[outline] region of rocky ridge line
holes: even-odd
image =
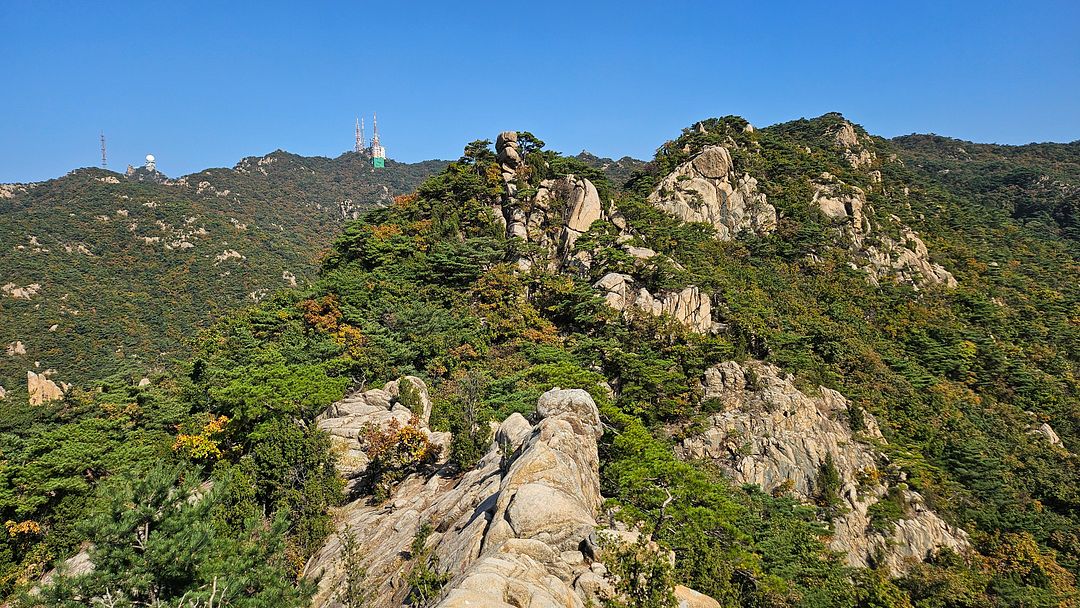
[[[421,526],[428,522],[435,529],[425,542],[448,580],[435,605],[446,608],[473,606],[495,607],[576,608],[599,604],[614,591],[604,566],[599,560],[596,517],[603,500],[600,494],[597,442],[603,431],[596,405],[586,391],[553,389],[538,400],[535,425],[518,413],[499,424],[488,452],[473,469],[457,477],[450,465],[442,464],[429,474],[414,474],[400,483],[386,502],[372,505],[367,497],[351,502],[337,514],[339,532],[351,529],[365,559],[365,587],[372,591],[366,605],[378,608],[402,605],[410,592],[405,577],[412,566],[408,549]],[[332,430],[388,422],[402,404],[393,397],[379,410],[385,396],[394,392],[394,387],[358,394],[330,407],[318,424],[334,432],[339,441],[349,435]],[[305,576],[319,579],[315,608],[337,608],[336,592],[344,579],[340,539],[333,535],[306,565]],[[702,595],[693,606],[719,607],[712,599]],[[420,409],[427,411],[430,404],[423,389]],[[696,598],[691,589],[679,588],[682,597]],[[352,452],[363,452],[360,443],[349,443]],[[355,474],[354,466],[346,463],[345,474]],[[351,418],[347,425],[333,422],[336,418]],[[410,377],[396,382],[421,382]]]
[[[898,216],[890,214],[888,219],[900,236],[900,240],[895,239],[870,220],[872,210],[867,201],[866,192],[861,188],[846,184],[829,173],[823,173],[813,184],[815,189],[812,201],[824,215],[838,222],[840,232],[851,244],[851,250],[863,264],[852,263],[854,268],[862,268],[867,274],[868,280],[876,286],[880,280],[892,277],[902,282],[918,287],[929,285],[943,285],[950,288],[958,286],[955,277],[941,265],[930,261],[928,248],[915,231],[903,223]]]
[[[641,265],[653,264],[660,254],[646,247],[634,245],[635,239],[625,219],[615,210],[606,210],[594,185],[586,178],[571,175],[542,181],[533,196],[522,196],[518,178],[525,166],[516,132],[508,131],[499,134],[496,141],[497,156],[504,185],[503,198],[493,211],[505,227],[507,237],[538,245],[544,255],[537,257],[524,256],[518,260],[518,267],[524,270],[540,262],[551,268],[583,273],[591,267],[592,261],[586,253],[573,251],[574,243],[597,221],[609,222],[619,234],[618,244]],[[611,307],[627,314],[638,311],[654,315],[667,315],[696,332],[706,333],[714,330],[710,298],[695,286],[689,286],[681,290],[651,293],[645,288],[634,285],[634,279],[629,274],[609,273],[594,284]]]
[[[850,244],[849,249],[856,258],[851,267],[866,271],[868,281],[875,286],[882,280],[893,279],[917,288],[933,285],[942,285],[949,288],[958,286],[955,277],[941,265],[930,261],[928,247],[915,231],[894,214],[890,214],[887,219],[888,226],[876,225],[871,218],[874,214],[867,200],[867,191],[857,186],[847,184],[826,171],[812,181],[814,192],[811,202],[825,215],[838,223],[840,233]],[[879,158],[867,144],[869,137],[859,133],[853,124],[845,119],[831,135],[833,142],[853,169],[866,172],[874,189],[882,188],[882,172],[873,168],[880,165]],[[894,157],[890,157],[890,162],[900,162]]]

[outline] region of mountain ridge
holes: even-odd
[[[510,131],[466,145],[464,154],[415,190],[348,222],[309,281],[225,316],[196,337],[190,359],[146,382],[118,378],[31,408],[7,402],[0,508],[9,525],[7,589],[36,578],[19,577],[74,553],[90,570],[43,585],[39,593],[59,607],[115,593],[143,602],[151,579],[156,599],[203,598],[225,580],[237,605],[340,606],[523,604],[542,589],[561,605],[887,607],[1068,606],[1077,601],[1080,409],[1077,256],[1070,229],[1069,191],[1080,179],[1067,162],[1047,168],[1027,157],[1018,180],[1007,163],[992,171],[963,171],[939,147],[901,147],[835,114],[759,128],[731,115],[688,126],[620,186],[589,160],[550,152],[532,133]],[[165,585],[157,555],[184,566]],[[215,199],[231,184],[210,181],[201,195]],[[133,550],[132,535],[168,552]]]
[[[0,384],[17,393],[27,370],[57,369],[58,377],[72,384],[101,377],[123,368],[127,350],[153,369],[160,369],[207,313],[216,317],[242,303],[309,280],[317,266],[317,251],[329,245],[342,222],[375,205],[391,203],[393,196],[411,191],[425,177],[446,164],[440,160],[411,165],[390,162],[377,173],[362,156],[350,152],[335,158],[307,157],[276,151],[263,156],[242,158],[233,169],[209,169],[172,179],[157,172],[150,181],[96,168],[79,168],[62,177],[30,185],[8,186],[0,203],[0,284],[40,286],[32,301],[0,300],[0,317],[5,319],[2,344],[20,341],[27,346],[23,356],[0,358]],[[89,351],[98,359],[119,358],[113,363],[94,367]],[[134,323],[122,336],[115,333],[126,323]]]

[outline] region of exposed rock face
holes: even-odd
[[[33,283],[24,287],[20,287],[14,283],[8,283],[0,287],[0,292],[15,299],[21,299],[30,300],[40,292],[42,287],[39,283]]]
[[[721,604],[716,600],[709,596],[700,593],[687,587],[678,584],[674,589],[674,592],[679,608],[721,608]]]
[[[385,505],[373,506],[362,500],[348,505],[340,512],[341,527],[350,526],[366,556],[367,584],[373,595],[368,606],[400,606],[409,591],[403,579],[411,564],[406,557],[410,543],[423,522],[430,522],[436,529],[427,542],[439,560],[439,568],[451,576],[438,606],[585,606],[588,583],[600,578],[580,549],[596,528],[595,513],[601,503],[596,443],[602,431],[597,408],[586,391],[553,389],[541,397],[537,411],[541,419],[535,427],[516,413],[500,425],[494,443],[477,467],[455,480],[438,472],[427,478],[415,475],[404,481]],[[322,576],[314,606],[336,606],[333,593],[342,580],[338,538],[332,537],[307,565],[306,576]],[[339,412],[359,407],[344,401],[330,408]],[[363,408],[376,407],[365,400]],[[368,392],[374,402],[380,396]]]
[[[568,211],[564,226],[562,247],[564,251],[569,251],[578,237],[589,229],[593,222],[600,220],[603,216],[602,204],[595,186],[587,179],[568,176],[563,179],[543,181],[535,199],[535,204],[539,206],[549,206],[556,201],[560,193],[564,193]]]
[[[449,446],[449,433],[431,432],[427,427],[432,405],[427,388],[423,381],[413,376],[407,376],[398,380],[389,382],[381,389],[374,389],[352,395],[331,405],[316,421],[318,428],[328,432],[340,453],[338,468],[348,481],[348,489],[352,490],[366,471],[370,461],[360,444],[359,437],[365,426],[369,425],[385,431],[392,423],[404,428],[415,416],[428,439],[437,446]],[[404,398],[402,389],[406,385]]]
[[[45,371],[40,374],[27,370],[27,387],[30,405],[39,405],[49,401],[60,399],[69,386],[63,383],[59,385],[49,378],[56,372],[52,370]]]
[[[835,144],[844,150],[844,157],[853,168],[864,168],[872,166],[877,160],[876,155],[862,144],[854,126],[849,121],[844,121],[833,135]]]
[[[874,442],[885,442],[872,416],[862,412],[865,429],[857,435],[848,427],[849,402],[837,392],[820,386],[814,394],[804,394],[779,369],[761,362],[727,362],[707,370],[703,380],[704,398],[720,400],[722,411],[709,418],[708,428],[703,434],[686,438],[677,449],[682,457],[711,460],[721,466],[736,482],[760,485],[765,491],[786,490],[807,501],[817,494],[820,468],[830,457],[842,482],[839,492],[847,512],[834,519],[831,547],[844,554],[852,566],[864,566],[881,563],[896,575],[941,546],[961,550],[969,546],[965,532],[949,525],[924,505],[922,496],[902,485],[903,473],[888,464],[887,458],[869,445]],[[905,515],[895,523],[891,535],[873,530],[869,508],[884,498],[894,484],[907,509]]]
[[[10,184],[0,184],[0,199],[8,199],[13,198],[17,195],[25,193],[30,189],[36,187],[39,183],[27,183],[25,184],[14,183]]]
[[[58,568],[52,569],[45,573],[31,592],[32,595],[37,593],[40,587],[46,586],[52,583],[58,573],[63,573],[64,576],[72,578],[87,574],[94,570],[94,565],[91,560],[90,551],[92,545],[85,542],[78,552],[63,561]]]
[[[662,292],[653,295],[646,288],[635,286],[633,278],[626,274],[610,273],[603,277],[593,286],[603,294],[608,305],[617,310],[627,313],[636,310],[657,316],[667,315],[696,332],[707,333],[714,330],[715,324],[712,319],[710,298],[702,293],[697,286],[688,286],[680,291]]]
[[[6,388],[5,390],[3,386],[0,386],[0,400],[3,400],[6,396]]]
[[[873,224],[868,216],[869,207],[865,192],[860,188],[842,183],[829,173],[824,173],[815,184],[815,191],[812,201],[828,217],[840,221],[842,234],[851,242],[852,252],[858,256],[871,282],[877,284],[880,279],[892,278],[915,286],[938,285],[957,287],[956,279],[943,267],[930,261],[927,247],[918,235],[895,215],[890,215],[889,220],[899,232],[902,238],[898,241]]]
[[[552,268],[584,272],[593,265],[586,252],[572,252],[577,239],[597,221],[609,222],[619,233],[618,245],[644,266],[657,257],[657,252],[647,247],[637,245],[626,221],[617,211],[607,212],[594,185],[587,179],[571,175],[541,182],[535,194],[525,199],[519,195],[518,175],[524,165],[516,132],[501,132],[496,141],[497,157],[506,190],[501,202],[494,210],[505,226],[506,234],[540,246]],[[594,285],[603,293],[609,305],[623,312],[635,310],[655,315],[668,315],[695,331],[705,333],[713,330],[710,298],[693,285],[676,292],[651,293],[643,287],[633,285],[633,278],[625,274],[610,273]],[[745,212],[750,198],[763,203],[765,196],[751,191],[756,183],[748,177],[742,182],[745,188],[738,193],[717,185],[731,180],[731,160],[727,149],[717,147],[709,149],[689,163],[713,192],[713,199],[734,197],[739,201],[730,211],[724,205],[723,218]],[[518,261],[519,268],[528,268],[538,260],[523,258]],[[771,226],[775,226],[775,210],[766,204],[771,218]]]
[[[242,260],[247,258],[235,250],[231,249],[228,250],[224,250],[222,253],[215,256],[215,265],[216,265],[231,259],[235,259]]]
[[[25,355],[27,351],[22,341],[16,340],[8,345],[6,351],[7,356],[11,357],[14,356]]]
[[[837,145],[847,148],[855,147],[859,144],[857,135],[853,125],[845,120],[835,134],[835,140]]]
[[[586,179],[572,175],[542,181],[533,196],[525,197],[519,195],[518,175],[524,166],[516,132],[508,131],[499,134],[496,141],[497,157],[505,189],[502,200],[494,210],[505,226],[506,234],[539,246],[551,268],[585,272],[593,265],[586,252],[573,253],[575,242],[597,221],[609,222],[618,232],[617,244],[643,266],[659,257],[656,251],[637,244],[626,220],[615,210],[607,212],[594,185]],[[726,239],[745,227],[762,231],[775,229],[776,211],[756,189],[756,181],[748,176],[737,178],[733,175],[730,153],[723,147],[710,147],[674,172],[667,180],[686,188],[678,174],[692,172],[697,185],[712,203],[701,209],[706,216],[680,215],[685,221],[713,221]],[[667,315],[696,332],[706,333],[714,330],[710,299],[695,286],[688,286],[677,292],[652,293],[643,286],[634,285],[634,279],[627,274],[609,273],[594,285],[603,294],[609,306],[624,312],[638,311],[654,315]],[[673,200],[689,210],[689,191],[680,190]],[[538,259],[523,258],[518,261],[519,268],[528,269]]]
[[[720,239],[731,240],[742,230],[760,233],[772,232],[777,226],[777,214],[775,208],[767,202],[765,194],[757,191],[757,180],[747,174],[736,175],[729,150],[721,146],[708,146],[692,159],[680,165],[670,174],[664,178],[648,198],[649,202],[684,221],[711,223],[716,229]]]
[[[516,131],[502,132],[496,140],[497,156],[506,191],[501,204],[494,210],[506,227],[506,234],[538,245],[548,253],[555,267],[569,264],[574,243],[596,221],[604,218],[604,207],[596,188],[588,179],[572,175],[542,181],[535,194],[524,198],[518,195],[518,174],[524,165]],[[576,258],[574,262],[587,265],[589,260]],[[522,260],[522,266],[530,265],[533,260]]]
[[[1047,423],[1044,422],[1035,426],[1029,430],[1029,433],[1040,436],[1046,440],[1051,446],[1063,447],[1063,444],[1060,438],[1053,428]]]

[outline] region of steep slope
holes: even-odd
[[[22,344],[0,358],[0,383],[12,397],[25,398],[27,370],[39,373],[54,368],[57,380],[78,384],[128,368],[145,370],[159,368],[197,327],[235,307],[258,300],[281,289],[303,285],[312,279],[321,252],[339,232],[341,223],[376,205],[389,204],[394,196],[412,191],[423,179],[446,164],[435,161],[411,165],[389,162],[386,169],[375,172],[360,155],[349,153],[335,159],[306,158],[279,151],[262,157],[244,159],[233,169],[212,169],[173,180],[141,170],[126,176],[96,169],[83,169],[52,181],[0,189],[0,270],[0,344]]]
[[[351,533],[365,558],[368,606],[400,606],[411,593],[403,575],[418,556],[410,555],[412,542],[423,525],[436,526],[424,540],[424,549],[457,576],[448,581],[441,606],[561,605],[582,607],[604,583],[590,563],[599,561],[588,549],[589,539],[594,538],[600,504],[597,440],[602,433],[597,407],[585,390],[551,390],[541,396],[537,410],[539,421],[535,427],[517,413],[499,425],[494,441],[472,471],[460,477],[446,461],[429,477],[417,476],[398,486],[387,500],[395,509],[360,499],[341,510],[341,534]],[[351,565],[340,561],[342,538],[331,539],[306,566],[306,575],[318,578],[320,589],[315,606],[330,606]],[[391,403],[384,391],[369,391],[351,399],[384,402],[388,405],[355,409],[348,400],[332,406],[324,422],[339,421],[344,413],[352,427],[393,427],[380,413],[399,409],[408,420],[409,408]],[[367,442],[355,435],[344,440],[351,450],[361,452]],[[426,431],[428,420],[421,416],[417,427]],[[431,404],[425,397],[420,409],[430,411]]]

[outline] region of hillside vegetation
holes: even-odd
[[[409,194],[348,224],[307,280],[219,320],[200,334],[192,357],[142,388],[119,376],[41,407],[4,401],[0,509],[9,533],[0,555],[5,593],[26,590],[55,562],[86,546],[93,571],[57,579],[22,600],[25,606],[77,606],[89,598],[110,598],[117,606],[160,605],[303,606],[315,583],[295,577],[328,537],[350,538],[334,521],[335,508],[350,501],[380,501],[401,480],[435,466],[413,426],[369,434],[378,445],[376,492],[344,491],[331,438],[317,428],[316,418],[345,394],[414,374],[431,387],[431,428],[453,433],[442,475],[470,471],[493,440],[487,422],[534,412],[539,396],[554,386],[587,390],[601,411],[600,486],[608,516],[674,552],[673,568],[644,543],[608,562],[607,571],[621,574],[611,606],[673,606],[672,585],[687,585],[727,606],[890,607],[1077,606],[1080,569],[1080,293],[1075,236],[1076,145],[1001,149],[962,144],[974,160],[951,153],[957,142],[919,138],[884,141],[832,114],[756,130],[737,117],[705,120],[660,147],[655,158],[621,185],[579,159],[558,155],[529,133],[514,134],[514,153],[483,140],[468,144],[462,157]],[[844,510],[841,465],[828,456],[814,473],[811,497],[784,483],[769,489],[733,482],[720,463],[683,456],[684,440],[701,436],[730,405],[706,398],[708,372],[741,361],[747,391],[765,390],[773,380],[752,371],[773,364],[804,394],[837,394],[851,404],[837,423],[870,440],[879,462],[863,471],[860,488],[889,488],[871,508],[871,530],[889,534],[918,510],[929,510],[963,533],[963,550],[942,548],[890,570],[879,554],[857,569],[829,545]],[[430,605],[459,575],[455,565],[431,560],[424,543],[441,522],[424,522],[411,549],[409,574],[394,580],[415,605]],[[685,223],[664,206],[696,180],[723,182],[725,203],[744,201],[746,214]],[[358,606],[368,594],[362,557],[343,540],[342,561],[356,566],[336,605]],[[613,275],[659,301],[680,303],[657,315],[604,291]],[[589,199],[602,205],[579,235],[575,218]],[[688,194],[680,214],[705,214]],[[268,281],[292,266],[275,257]],[[520,224],[527,237],[508,236]]]
[[[26,373],[56,369],[55,382],[79,384],[126,370],[148,371],[161,368],[200,327],[236,307],[255,302],[283,288],[307,285],[314,277],[320,258],[346,219],[413,189],[426,177],[446,165],[437,161],[409,165],[392,162],[376,173],[359,154],[348,153],[336,158],[306,158],[279,151],[260,157],[244,159],[233,169],[212,169],[173,180],[140,169],[130,177],[98,169],[82,169],[58,179],[22,186],[5,186],[0,195],[0,284],[18,288],[37,285],[27,297],[13,297],[12,291],[0,294],[0,384],[15,398],[26,398]]]

